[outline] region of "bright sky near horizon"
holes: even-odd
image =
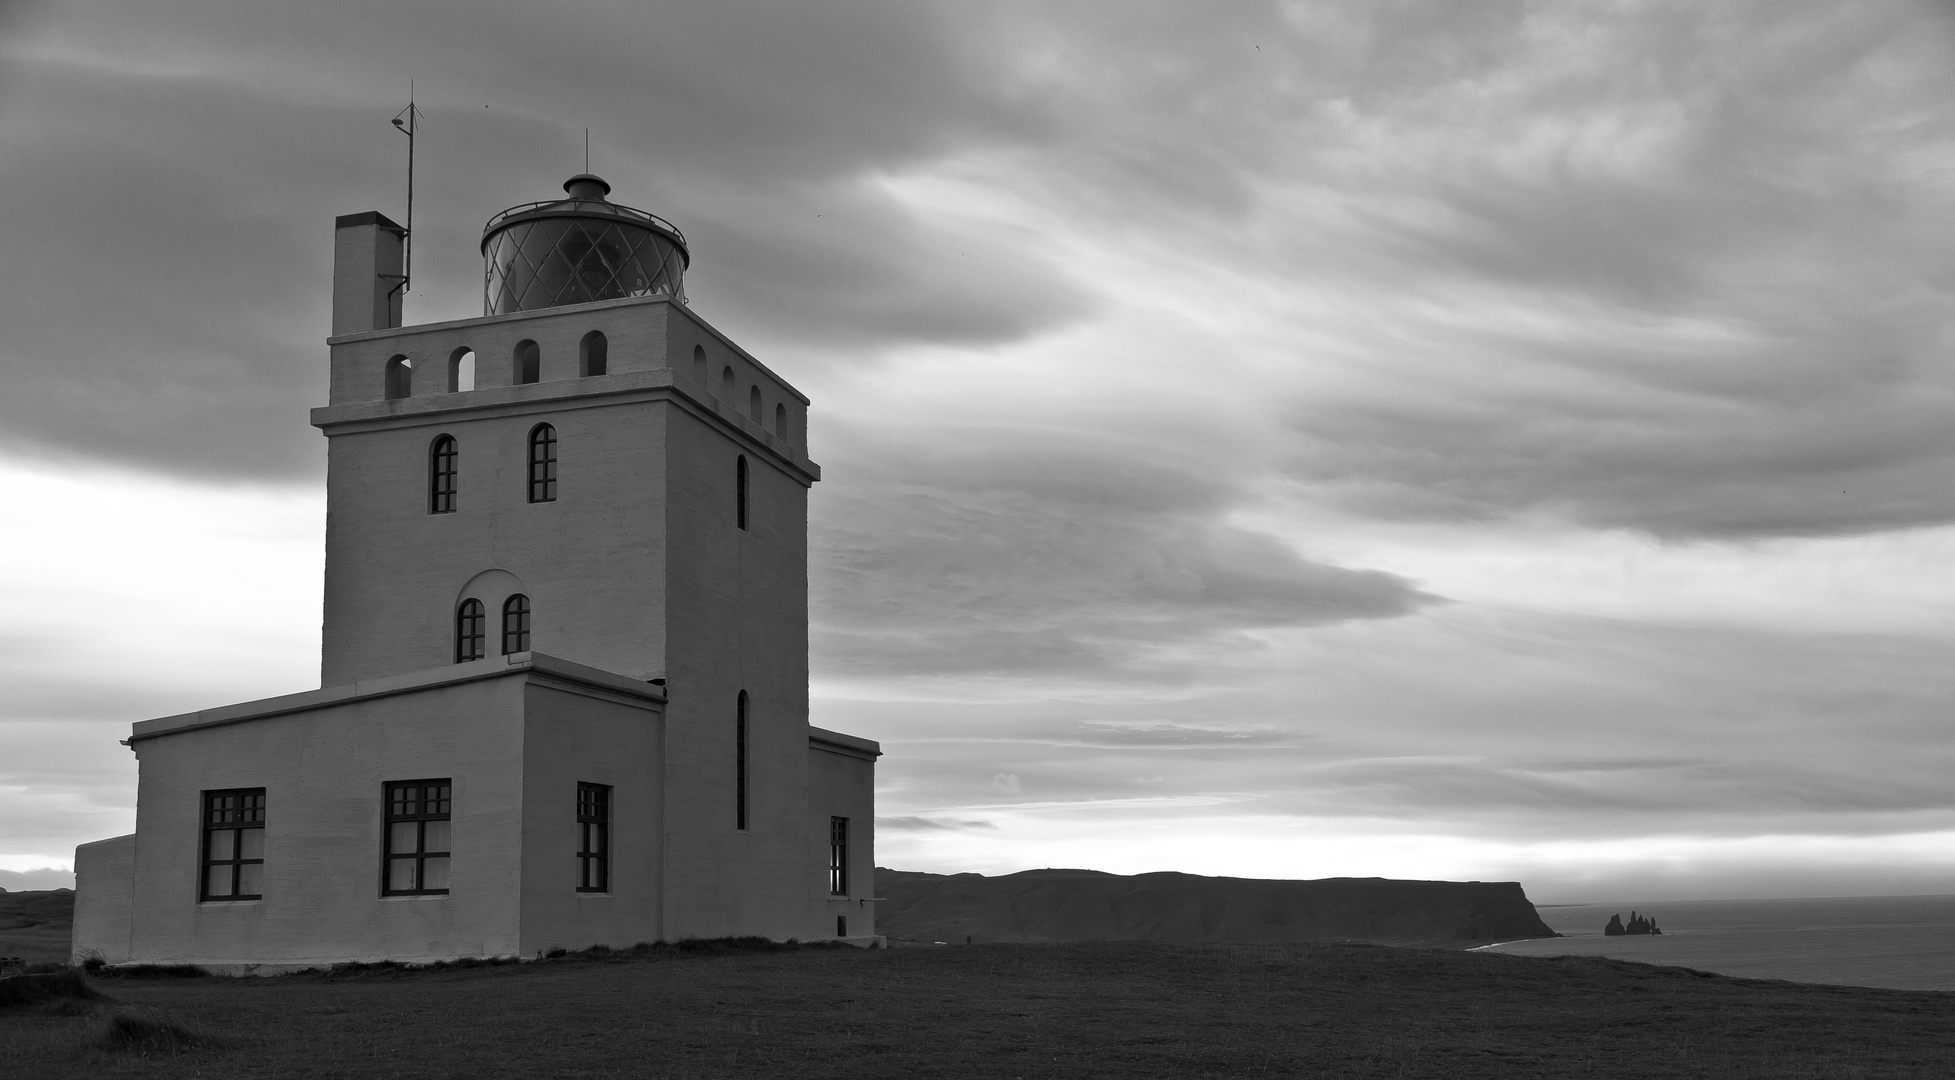
[[[1003,872],[1047,865],[1289,878],[1345,875],[1520,880],[1538,902],[1955,891],[1955,262],[1955,6],[1924,2],[1158,3],[703,2],[639,4],[0,0],[0,484],[8,493],[0,561],[0,887],[51,882],[79,843],[132,829],[135,764],[119,740],[131,721],[316,686],[324,445],[305,411],[324,402],[332,217],[371,209],[403,217],[405,141],[390,125],[414,77],[421,109],[410,324],[480,314],[479,227],[504,206],[552,197],[590,154],[618,200],[671,218],[692,242],[691,306],[811,396],[810,445],[825,474],[811,497],[813,722],[881,740],[879,863],[912,870]]]

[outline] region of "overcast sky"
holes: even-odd
[[[879,3],[129,2],[0,3],[0,611],[0,886],[58,883],[76,844],[133,827],[130,721],[316,686],[325,442],[305,419],[325,398],[332,217],[371,209],[403,217],[405,140],[388,125],[415,80],[422,109],[411,324],[480,314],[479,227],[503,206],[554,196],[584,153],[621,200],[673,219],[692,241],[691,306],[811,396],[814,723],[881,739],[878,862],[906,869],[997,873],[1050,865],[1272,877],[1353,875],[1520,880],[1538,902],[1955,891],[1955,7],[1924,2]]]

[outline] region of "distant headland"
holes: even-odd
[[[898,943],[937,944],[1134,940],[1194,942],[1295,942],[1336,940],[1436,944],[1555,937],[1517,883],[1342,878],[1285,880],[1208,877],[1171,872],[1126,876],[1081,869],[1035,870],[997,877],[974,874],[939,875],[877,868],[878,930]]]

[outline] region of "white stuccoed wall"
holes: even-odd
[[[530,653],[137,724],[132,740],[141,765],[129,959],[144,963],[191,963],[223,970],[249,970],[383,959],[425,961],[470,956],[525,956],[550,945],[629,944],[658,938],[661,716],[654,687]],[[381,897],[383,783],[433,776],[454,781],[452,884],[447,896]],[[201,792],[235,786],[267,789],[265,887],[262,901],[198,901]],[[575,785],[578,780],[615,785],[613,894],[581,905],[562,902],[574,895]]]

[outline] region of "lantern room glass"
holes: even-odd
[[[678,245],[656,232],[626,220],[552,216],[519,221],[493,234],[485,244],[486,284],[485,313],[489,315],[630,297],[668,295],[683,298],[684,255]]]

